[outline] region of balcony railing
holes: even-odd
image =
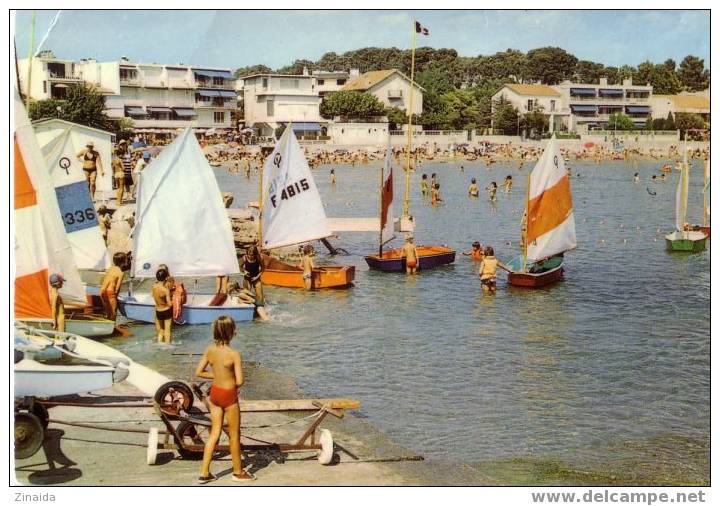
[[[54,72],[50,72],[49,74],[49,78],[55,80],[61,80],[80,81],[81,79],[82,78],[76,76],[65,74],[61,74]]]
[[[230,83],[216,84],[211,81],[200,81],[196,80],[193,85],[197,88],[216,89],[234,90],[234,83]]]
[[[138,86],[140,85],[140,81],[138,77],[132,78],[125,78],[121,77],[120,79],[120,83],[121,85],[130,86]]]
[[[234,109],[237,107],[237,103],[234,99],[222,102],[216,102],[196,101],[193,105],[197,108],[217,108]]]
[[[400,99],[403,97],[402,90],[388,90],[388,98],[393,99]]]

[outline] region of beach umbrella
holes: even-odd
[[[585,148],[591,148],[595,146],[593,142],[586,142],[584,145]]]

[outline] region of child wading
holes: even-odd
[[[212,456],[222,431],[224,421],[226,421],[233,470],[232,481],[247,481],[255,479],[253,475],[242,469],[240,435],[240,423],[241,419],[237,389],[244,384],[241,353],[229,346],[236,329],[234,320],[228,316],[219,316],[212,325],[212,330],[214,343],[207,347],[196,370],[196,376],[212,380],[209,398],[211,425],[210,434],[205,444],[201,469],[197,482],[203,485],[218,478],[209,472]],[[211,372],[205,371],[209,365]]]
[[[402,255],[406,260],[406,274],[415,274],[417,270],[419,261],[419,255],[412,236],[408,235],[406,238],[406,242],[401,249]]]
[[[53,274],[49,277],[49,281],[51,288],[50,292],[51,314],[53,321],[53,329],[60,332],[65,332],[65,320],[64,303],[59,291],[62,287],[64,282],[64,277],[60,274]]]
[[[117,311],[118,301],[117,297],[124,277],[124,272],[127,268],[127,257],[123,252],[118,252],[113,255],[113,265],[107,271],[102,281],[100,288],[100,296],[106,318],[111,320],[115,320]]]
[[[479,274],[483,291],[496,292],[496,275],[499,262],[494,256],[494,251],[492,247],[488,246],[485,250],[484,257],[479,266]]]
[[[303,273],[302,277],[305,290],[310,290],[313,288],[312,284],[312,273],[314,266],[312,258],[314,251],[311,245],[306,245],[303,249],[303,255],[299,266],[303,269]]]

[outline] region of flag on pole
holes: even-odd
[[[415,21],[415,28],[416,32],[427,36],[429,35],[429,30],[427,27],[423,27],[418,21]]]

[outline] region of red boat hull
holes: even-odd
[[[532,288],[542,287],[558,281],[563,277],[563,265],[542,273],[514,272],[508,273],[508,283],[514,286]]]
[[[418,271],[428,270],[436,267],[454,262],[456,252],[449,247],[437,245],[430,245],[426,246],[417,246],[419,264]],[[382,257],[375,255],[370,255],[365,257],[368,266],[372,269],[388,272],[406,272],[405,258],[402,255],[401,249],[383,251]]]

